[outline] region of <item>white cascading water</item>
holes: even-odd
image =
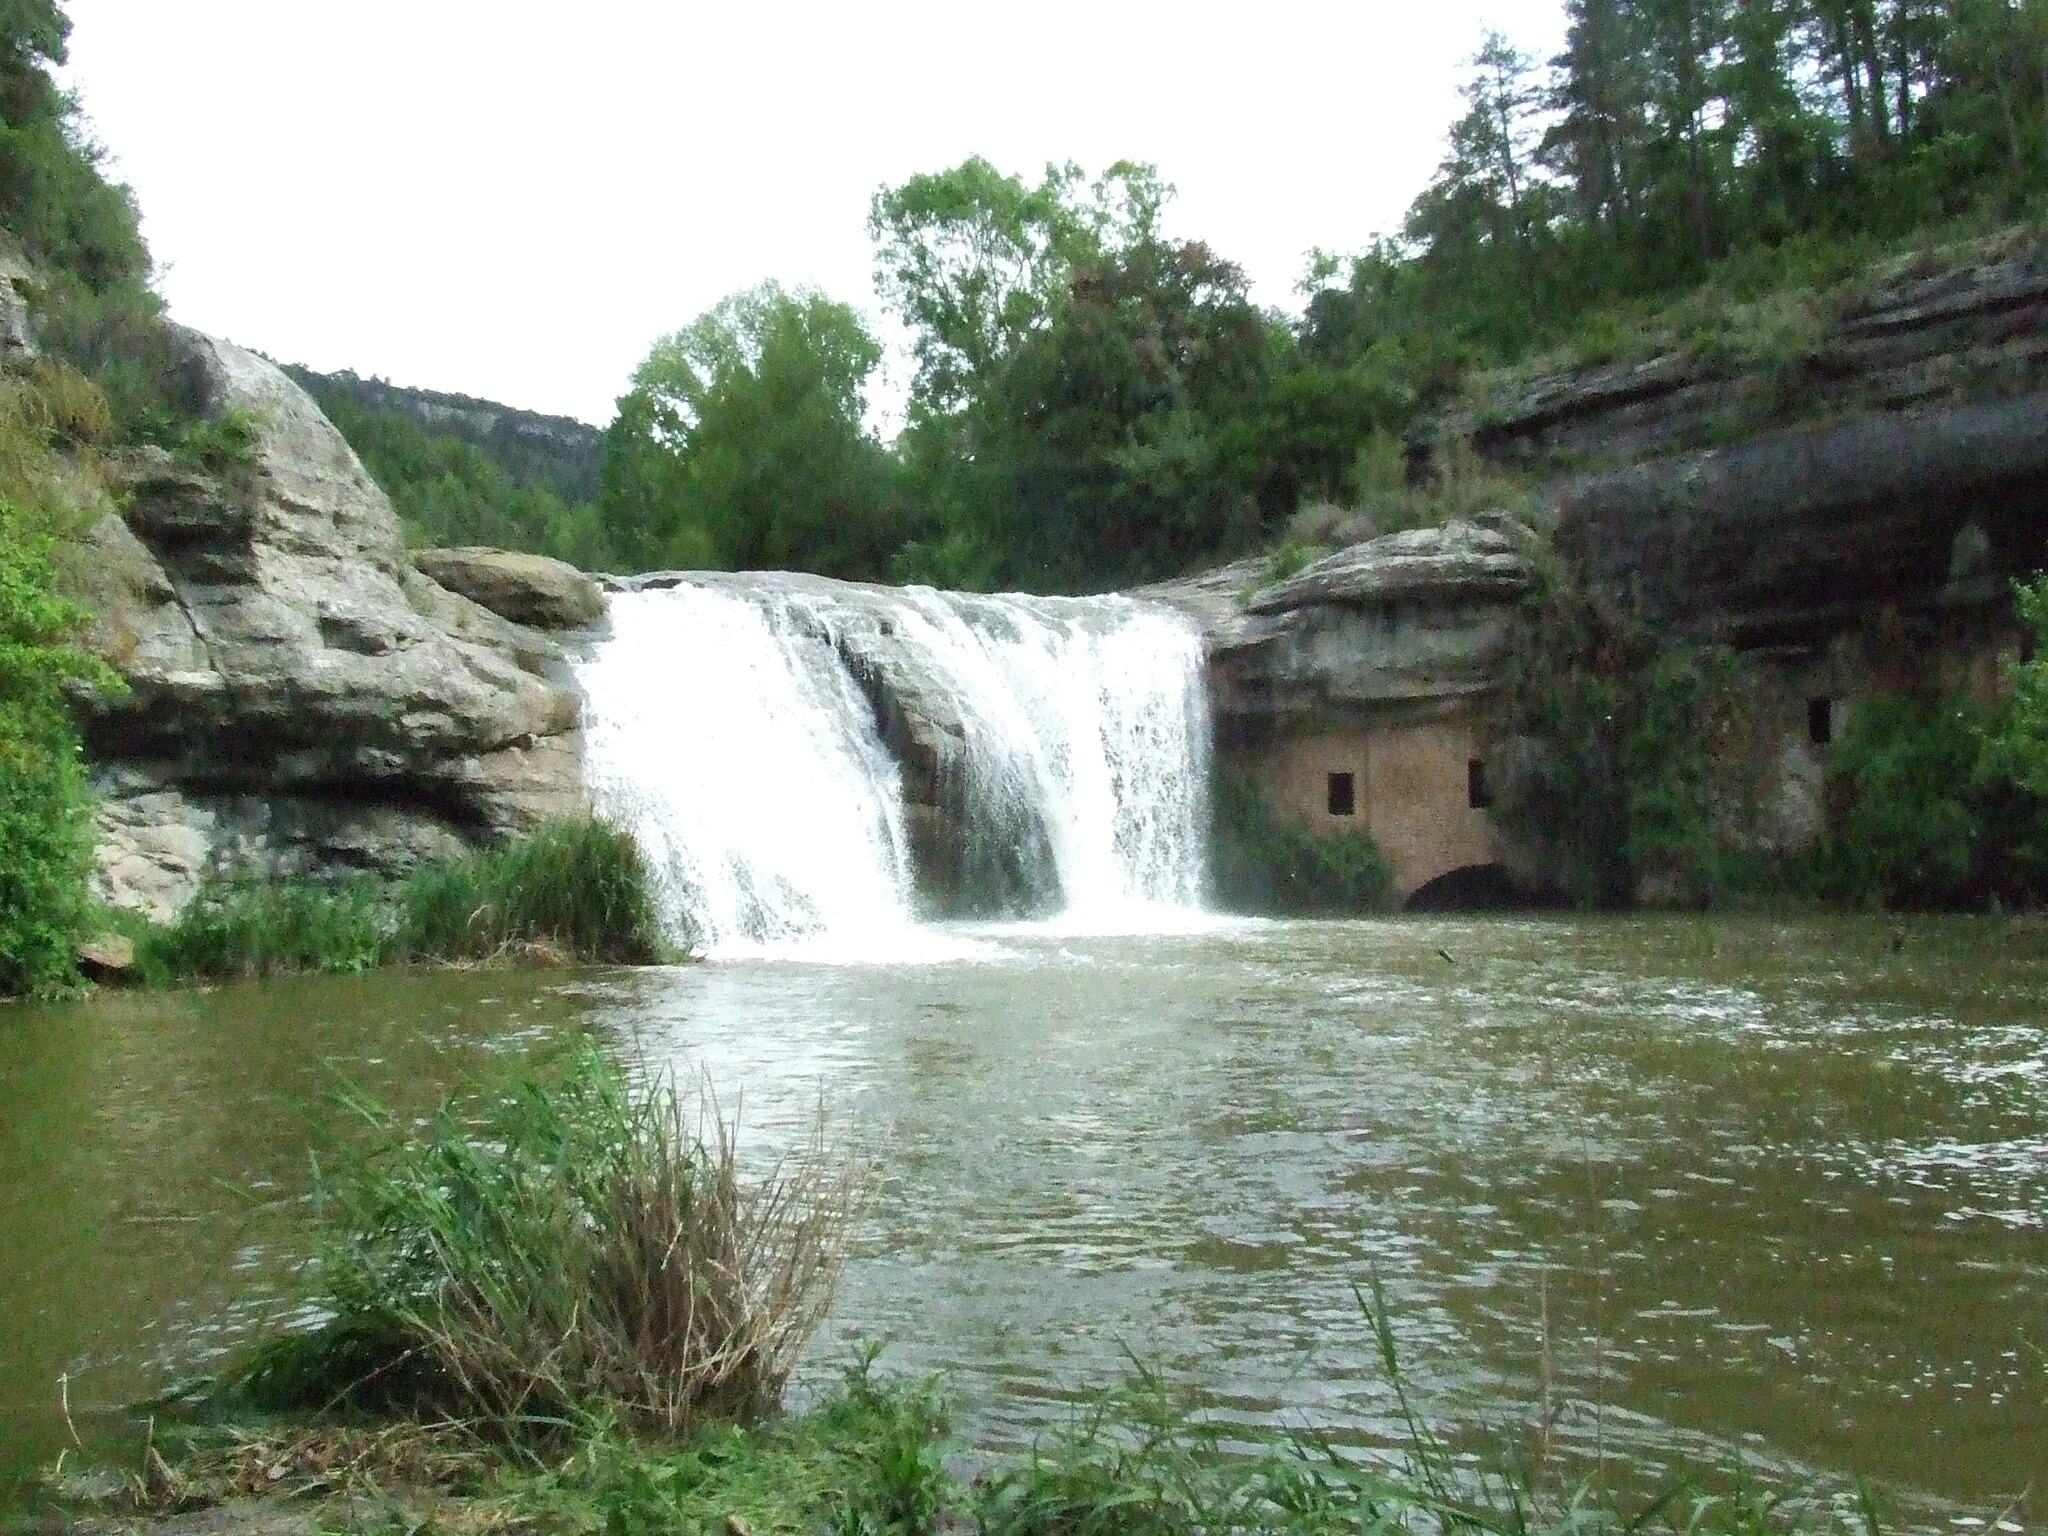
[[[909,926],[910,885],[896,768],[876,737],[865,700],[829,648],[797,629],[786,607],[709,588],[616,593],[609,602],[610,634],[577,672],[586,694],[587,773],[600,809],[631,828],[654,869],[660,902],[675,936],[714,955],[776,948],[826,935],[841,943],[878,942],[889,948]]]
[[[929,664],[946,677],[966,729],[970,794],[988,812],[1006,800],[1028,809],[1044,829],[1063,916],[1069,924],[1127,926],[1200,905],[1205,843],[1208,731],[1200,636],[1192,624],[1170,611],[1121,598],[1072,599],[969,595],[914,588],[903,591],[896,633],[921,647]]]
[[[920,676],[943,691],[960,718],[968,815],[1027,872],[1034,907],[1072,927],[1124,932],[1178,925],[1201,903],[1205,847],[1208,732],[1200,637],[1192,623],[1167,610],[1120,598],[1062,599],[847,587],[809,579],[709,577],[611,596],[610,631],[576,667],[586,697],[588,772],[600,809],[631,827],[655,867],[664,914],[676,936],[715,956],[766,952],[820,958],[908,958],[931,949],[917,926],[899,772],[880,739],[870,701],[845,664],[834,637],[879,633],[913,657]]]

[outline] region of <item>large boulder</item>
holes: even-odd
[[[603,594],[594,579],[567,563],[539,555],[479,547],[457,547],[415,551],[412,558],[416,568],[443,587],[459,593],[511,622],[543,629],[574,629],[593,623],[604,615]]]
[[[156,449],[138,452],[110,466],[124,512],[93,527],[71,577],[96,616],[89,642],[129,683],[126,694],[89,702],[85,722],[89,755],[120,783],[103,812],[104,889],[167,916],[199,875],[252,866],[318,875],[349,867],[395,873],[424,856],[504,837],[582,807],[577,701],[552,645],[432,582],[407,564],[397,515],[341,437],[297,386],[263,358],[227,343],[182,331],[188,374],[212,421],[254,427],[247,455],[216,454],[212,468]],[[286,829],[257,840],[213,835],[265,803],[326,807],[320,816],[285,815]]]

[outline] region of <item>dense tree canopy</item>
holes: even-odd
[[[1397,230],[1350,257],[1313,254],[1299,320],[1258,311],[1227,254],[1167,229],[1172,191],[1152,166],[1120,161],[1095,178],[1070,163],[1028,179],[976,158],[878,190],[869,209],[877,294],[907,329],[914,368],[901,435],[884,444],[864,419],[879,345],[858,313],[822,295],[767,285],[729,299],[652,349],[609,430],[603,489],[595,509],[541,506],[475,456],[391,441],[371,457],[408,477],[413,518],[620,567],[786,565],[846,575],[1084,591],[1163,575],[1274,542],[1302,505],[1369,500],[1398,469],[1399,436],[1458,392],[1467,376],[1732,271],[1752,287],[1810,282],[1929,227],[2026,216],[2048,182],[2048,8],[2023,0],[1568,0],[1566,43],[1554,60],[1533,60],[1497,33],[1480,40],[1439,168]]]
[[[601,506],[609,535],[636,565],[796,568],[853,578],[882,576],[898,540],[889,455],[865,423],[866,386],[882,352],[857,312],[812,290],[789,291],[768,283],[725,300],[681,330],[657,342],[639,368],[610,431]]]

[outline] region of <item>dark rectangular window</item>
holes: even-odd
[[[1493,803],[1493,795],[1487,779],[1484,759],[1468,759],[1468,807],[1478,809],[1490,808]]]
[[[1355,776],[1349,772],[1332,772],[1327,775],[1327,803],[1328,813],[1333,816],[1351,816],[1355,814],[1356,803]]]
[[[1833,732],[1833,713],[1832,702],[1828,697],[1809,699],[1807,707],[1807,721],[1810,744],[1817,746],[1825,746],[1831,744]]]

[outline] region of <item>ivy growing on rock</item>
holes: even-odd
[[[1547,554],[1540,554],[1535,582],[1522,605],[1506,688],[1508,730],[1513,744],[1498,816],[1542,854],[1549,876],[1563,894],[1582,905],[1615,906],[1642,899],[1662,904],[1706,904],[1727,897],[1754,861],[1741,847],[1738,831],[1752,818],[1761,754],[1742,738],[1749,727],[1742,704],[1747,664],[1726,646],[1682,643],[1613,599],[1598,595]]]

